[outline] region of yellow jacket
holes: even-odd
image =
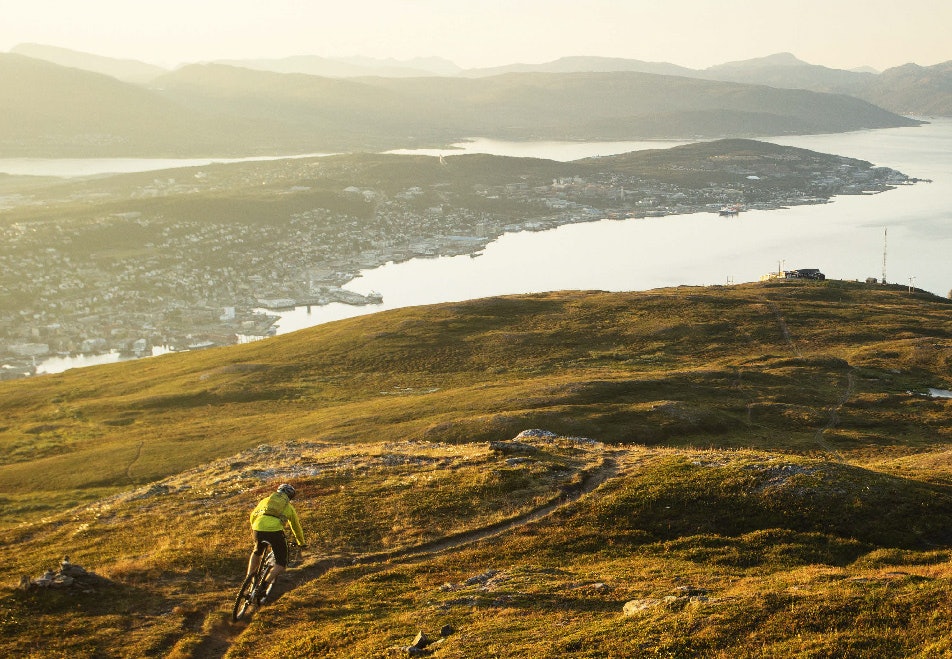
[[[258,531],[283,531],[285,523],[289,524],[295,538],[300,546],[305,544],[303,531],[297,514],[285,493],[278,492],[262,499],[251,513],[250,517],[251,529]]]

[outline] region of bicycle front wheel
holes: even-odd
[[[288,563],[287,568],[296,567],[301,561],[302,554],[301,547],[295,542],[288,542]]]
[[[248,575],[244,581],[235,600],[232,617],[235,622],[239,621],[253,605],[254,583],[254,579],[255,575]]]

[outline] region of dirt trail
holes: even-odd
[[[140,458],[145,441],[141,441],[136,448],[136,452],[132,459],[127,466],[125,470],[125,474],[127,478],[131,481],[133,480],[132,473],[133,467]]]
[[[582,481],[573,487],[563,488],[562,493],[544,504],[513,518],[475,529],[447,536],[401,550],[364,555],[352,561],[356,564],[366,564],[382,562],[397,562],[404,563],[428,557],[488,538],[500,535],[510,530],[535,522],[576,501],[584,495],[592,491],[611,478],[616,477],[619,473],[619,466],[617,456],[624,452],[615,450],[603,454],[601,464],[594,469],[583,473]]]
[[[762,299],[774,314],[785,341],[793,352],[798,358],[802,358],[802,354],[800,350],[793,340],[792,335],[785,321],[779,308],[774,302],[764,297]]]
[[[632,459],[631,451],[622,449],[604,449],[599,464],[581,471],[581,480],[572,486],[566,487],[549,501],[515,517],[463,532],[452,534],[402,549],[349,556],[329,557],[310,562],[287,573],[288,590],[318,578],[332,568],[356,565],[375,565],[385,570],[389,565],[419,561],[523,527],[540,520],[574,503],[609,480],[628,472],[638,463]],[[246,627],[245,622],[228,625],[216,625],[201,641],[191,655],[196,659],[222,659]]]
[[[839,411],[842,407],[852,396],[855,392],[856,378],[852,369],[847,375],[847,385],[843,396],[836,404],[828,408],[829,418],[827,422],[823,427],[819,429],[815,435],[815,441],[826,451],[836,456],[838,461],[842,463],[846,462],[840,453],[824,439],[824,434],[839,423]]]
[[[814,441],[825,451],[833,455],[841,463],[846,462],[841,454],[824,438],[824,434],[836,426],[839,422],[839,411],[849,400],[855,392],[856,378],[852,368],[847,375],[847,384],[843,395],[836,404],[827,408],[828,419],[825,425],[817,430],[814,436]],[[765,297],[761,298],[774,314],[779,325],[784,339],[788,346],[799,359],[804,357],[794,341],[790,331],[777,304]]]

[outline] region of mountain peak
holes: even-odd
[[[710,67],[706,70],[711,71],[730,69],[749,69],[794,66],[810,66],[808,63],[801,60],[791,53],[787,52],[782,52],[759,58],[729,62],[723,64]]]

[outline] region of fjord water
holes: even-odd
[[[170,169],[242,162],[274,160],[293,158],[307,158],[329,154],[317,153],[291,156],[263,156],[239,158],[85,158],[0,158],[0,174],[67,178],[166,170]]]
[[[536,232],[525,231],[503,235],[474,258],[467,256],[416,259],[365,270],[345,288],[364,294],[375,290],[383,295],[383,304],[358,306],[336,303],[281,312],[276,331],[281,334],[326,322],[388,309],[497,295],[569,289],[640,290],[679,285],[707,285],[756,281],[762,274],[779,269],[819,268],[830,278],[851,279],[882,278],[885,246],[887,282],[914,286],[945,297],[952,287],[952,119],[933,119],[925,126],[827,135],[765,138],[772,142],[857,158],[902,171],[912,177],[931,180],[873,195],[836,197],[832,203],[768,211],[746,211],[731,219],[708,213],[625,220],[603,220]],[[426,150],[433,155],[473,152],[540,157],[563,161],[648,148],[668,148],[684,142],[518,143],[482,139],[460,144],[456,150]],[[38,372],[47,373],[117,360],[118,354],[50,359],[39,366]]]
[[[562,226],[548,231],[508,233],[487,246],[479,257],[460,256],[410,260],[363,271],[347,288],[365,294],[375,290],[383,295],[383,305],[362,307],[335,304],[322,307],[302,307],[282,314],[277,332],[282,333],[329,321],[385,309],[498,295],[568,289],[620,291],[683,285],[707,285],[757,281],[763,274],[780,269],[818,268],[831,278],[854,280],[884,276],[888,282],[911,285],[945,297],[952,287],[952,119],[940,118],[920,127],[824,135],[766,138],[771,142],[857,158],[902,171],[911,177],[931,180],[897,188],[881,194],[837,197],[830,203],[767,211],[746,211],[731,219],[708,213],[625,220],[607,220]],[[565,160],[618,152],[619,144],[514,143],[480,140],[461,145],[464,150]]]

